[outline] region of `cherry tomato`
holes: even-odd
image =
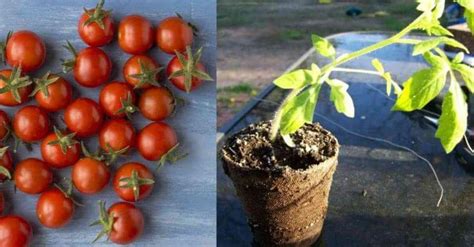
[[[51,188],[41,194],[37,202],[36,209],[36,213],[39,220],[41,224],[49,228],[59,228],[64,226],[71,221],[74,211],[74,204],[72,199],[67,195],[63,192],[57,188]]]
[[[11,175],[13,171],[13,162],[11,153],[8,149],[8,147],[2,147],[4,148],[0,148],[0,166],[6,169],[5,174],[2,172],[0,172],[0,182],[3,182],[8,178],[7,175]]]
[[[64,168],[70,166],[74,164],[79,160],[80,156],[80,144],[73,139],[73,134],[66,135],[62,133],[58,130],[54,130],[56,131],[51,133],[41,142],[41,153],[44,160],[49,165],[53,168]]]
[[[99,141],[101,148],[105,151],[109,151],[110,147],[114,151],[118,151],[127,148],[129,149],[133,147],[135,143],[135,130],[131,123],[123,119],[114,119],[110,120],[103,125],[99,133]]]
[[[32,228],[30,224],[23,218],[19,216],[13,215],[2,217],[0,219],[0,247],[27,247],[30,245],[32,238]]]
[[[10,121],[8,116],[7,113],[2,110],[0,110],[0,140],[4,140],[7,136],[9,133],[9,129]]]
[[[8,70],[0,70],[0,75],[8,79],[6,80],[0,78],[0,89],[6,87],[11,87],[13,83],[19,83],[21,80],[21,84],[25,84],[25,86],[20,87],[16,89],[20,98],[17,100],[12,92],[14,90],[10,90],[7,92],[0,94],[0,105],[9,106],[16,106],[25,103],[30,99],[28,97],[32,90],[31,86],[28,84],[31,84],[29,78],[22,75],[16,76],[15,70],[6,69]]]
[[[117,244],[129,244],[133,242],[138,239],[141,235],[143,231],[144,227],[144,219],[143,215],[140,210],[130,203],[126,202],[118,202],[114,204],[105,212],[105,203],[101,201],[100,204],[100,208],[101,214],[105,217],[102,218],[100,223],[102,223],[107,234],[109,239],[113,242]],[[109,219],[108,219],[111,214],[113,217],[113,222],[109,223]],[[109,227],[105,224],[110,224],[112,225],[111,229],[106,229]]]
[[[38,159],[34,158],[29,158],[24,160],[17,164],[13,176],[16,187],[21,191],[28,194],[37,194],[42,192],[46,190],[51,184],[53,180],[53,175],[51,171],[46,163]]]
[[[135,95],[131,87],[127,83],[121,82],[112,82],[103,87],[99,96],[99,103],[106,114],[111,117],[116,117],[120,118],[122,117],[129,116],[136,111],[135,102]]]
[[[78,137],[88,137],[96,134],[99,130],[103,122],[103,115],[102,111],[97,103],[90,99],[86,98],[78,98],[66,108],[64,115],[64,119],[67,126],[72,132],[75,132]]]
[[[167,74],[170,80],[174,86],[183,91],[187,91],[188,92],[194,90],[199,87],[202,83],[203,81],[204,80],[193,75],[192,71],[187,71],[187,69],[180,61],[177,56],[174,56],[169,63],[167,67]],[[184,70],[192,76],[190,76],[191,80],[191,84],[188,90],[186,87],[185,80],[185,76],[180,76],[172,77],[172,74],[180,70]],[[205,73],[205,67],[199,62],[195,65],[195,67],[190,69],[200,71]],[[186,58],[186,62],[188,61]]]
[[[31,106],[26,106],[19,110],[14,117],[13,124],[13,128],[16,136],[22,140],[26,142],[31,142],[38,141],[44,138],[49,133],[50,127],[50,121],[46,112],[40,108],[36,106],[30,105]]]
[[[111,74],[112,68],[112,63],[108,55],[103,51],[100,48],[90,47],[83,50],[78,54],[76,58],[75,63],[73,70],[75,80],[82,86],[92,88],[97,87],[106,82],[109,78]]]
[[[191,45],[193,41],[193,28],[186,21],[176,15],[175,17],[169,17],[161,21],[158,26],[156,30],[156,43],[159,48],[163,51],[170,54],[175,54],[175,52],[184,52],[186,49],[186,47]]]
[[[72,88],[69,82],[63,78],[55,75],[51,75],[47,74],[44,78],[37,80],[37,87],[35,90],[35,98],[39,106],[47,111],[51,112],[55,112],[65,108],[71,102],[72,96]]]
[[[154,177],[151,171],[144,165],[139,163],[132,162],[122,165],[116,172],[113,181],[114,190],[121,199],[132,202],[136,201],[141,200],[149,196],[153,188],[154,182]]]
[[[137,147],[140,153],[144,158],[148,160],[153,161],[159,160],[162,156],[166,154],[174,147],[178,144],[177,137],[175,131],[167,124],[163,122],[155,122],[148,125],[142,129],[138,135],[137,140]]]
[[[140,111],[144,117],[150,120],[154,121],[158,121],[163,120],[168,117],[172,114],[175,108],[175,100],[172,94],[167,88],[163,87],[154,87],[145,90],[140,97],[139,102],[139,107]]]
[[[118,31],[118,37],[119,45],[123,51],[135,55],[144,53],[152,47],[154,40],[154,31],[151,22],[142,16],[136,15],[131,15],[124,18],[120,23]]]
[[[21,67],[24,72],[29,72],[34,71],[40,68],[44,62],[46,57],[46,50],[45,45],[43,41],[38,35],[33,32],[25,30],[15,32],[8,40],[6,47],[6,60],[9,65],[13,67]]]
[[[81,38],[86,44],[92,47],[97,47],[105,45],[109,43],[113,40],[114,34],[114,24],[113,20],[110,15],[110,11],[103,10],[103,1],[100,1],[95,9],[86,10],[81,16],[78,25],[78,31]]]
[[[96,159],[87,157],[81,159],[73,166],[71,175],[73,183],[76,189],[82,193],[87,194],[94,194],[99,192],[103,190],[108,183],[110,179],[110,171],[105,163]]]
[[[156,62],[150,57],[146,55],[134,55],[127,60],[123,68],[123,76],[127,82],[135,88],[148,88],[154,85],[158,85],[159,75],[159,71],[161,70],[160,65]],[[138,76],[140,78],[134,78]]]

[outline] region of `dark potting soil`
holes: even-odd
[[[337,144],[335,137],[328,131],[322,128],[319,123],[311,124],[306,124],[295,133],[291,135],[291,137],[296,146],[290,148],[279,135],[273,143],[270,139],[271,122],[266,121],[251,125],[234,135],[227,140],[227,144],[223,148],[223,154],[232,160],[243,166],[259,169],[268,169],[272,170],[286,167],[290,167],[294,169],[305,169],[312,165],[316,165],[335,155]]]

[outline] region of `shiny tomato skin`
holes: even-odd
[[[150,21],[143,16],[135,15],[130,15],[121,20],[119,26],[118,33],[118,37],[119,45],[123,51],[127,53],[136,55],[144,53],[152,47],[154,42],[154,32],[153,27]]]
[[[121,199],[127,201],[131,202],[135,202],[134,194],[132,188],[124,188],[120,186],[126,185],[127,182],[119,181],[124,178],[129,178],[132,176],[132,172],[135,170],[140,178],[150,179],[154,179],[153,173],[144,165],[139,163],[134,162],[130,162],[123,165],[116,170],[115,175],[113,179],[113,186],[116,193]],[[139,185],[139,195],[138,200],[141,200],[149,196],[153,190],[154,184]]]
[[[7,150],[4,155],[0,157],[0,166],[2,166],[7,169],[10,173],[11,175],[13,172],[13,161],[11,153],[9,150]],[[1,174],[0,175],[0,182],[4,182],[7,178],[5,175]]]
[[[104,117],[101,109],[99,105],[94,101],[88,98],[78,98],[67,107],[64,114],[64,119],[67,126],[69,130],[76,133],[76,136],[81,138],[86,137],[92,136],[98,132],[103,122]]]
[[[29,247],[32,239],[32,228],[30,224],[22,217],[15,215],[8,215],[10,216],[0,217],[0,247]]]
[[[109,182],[111,174],[110,175],[110,170],[104,162],[92,158],[86,157],[79,160],[72,168],[71,175],[72,181],[76,189],[82,193],[87,194],[94,194],[99,192],[103,190]]]
[[[58,169],[67,167],[75,164],[80,157],[81,152],[81,148],[79,143],[74,144],[74,145],[67,149],[66,153],[63,153],[59,144],[54,144],[50,145],[49,143],[57,140],[57,135],[53,132],[48,135],[41,143],[41,152],[43,159],[50,167]]]
[[[21,102],[17,102],[13,96],[12,92],[8,92],[0,94],[0,105],[9,106],[15,106],[20,105],[28,101],[29,99],[29,94],[31,93],[32,89],[31,85],[19,89],[20,101]],[[8,69],[0,71],[0,75],[4,76],[4,77],[8,78],[12,75],[12,70]],[[6,83],[1,78],[0,80],[0,88],[1,88],[5,87]]]
[[[21,109],[15,114],[13,122],[13,128],[15,135],[23,141],[28,142],[33,142],[38,141],[44,138],[49,132],[51,124],[47,113],[42,109],[36,106],[30,105],[31,106],[26,106]]]
[[[107,115],[111,117],[121,118],[127,115],[124,113],[117,113],[123,107],[122,102],[128,99],[129,95],[131,96],[131,100],[134,105],[135,101],[135,94],[129,84],[122,82],[112,82],[104,86],[100,92],[99,99],[99,103],[102,108]]]
[[[135,147],[135,141],[136,137],[135,130],[131,123],[124,119],[113,119],[106,122],[102,127],[99,133],[99,139],[100,147],[105,151],[109,151],[108,145],[115,151],[117,151],[128,147],[129,149]]]
[[[169,63],[166,70],[167,72],[168,77],[173,73],[182,69],[183,69],[183,65],[180,62],[176,56],[174,56]],[[176,77],[170,78],[170,80],[174,86],[183,91],[186,91],[185,85],[184,80],[185,82],[184,76],[180,76]],[[199,78],[195,77],[192,77],[191,90],[191,91],[196,89],[197,88],[201,85],[203,81]],[[199,62],[196,66],[197,70],[205,71],[205,67],[200,63]]]
[[[112,205],[108,210],[108,215],[112,214],[114,217],[114,219],[111,232],[109,233],[109,237],[112,242],[119,244],[128,244],[133,242],[138,239],[141,235],[143,231],[144,227],[144,219],[143,215],[139,209],[132,204],[125,202],[119,202]]]
[[[7,43],[6,50],[6,60],[9,65],[13,67],[21,67],[22,71],[26,73],[34,71],[40,68],[44,62],[46,57],[46,48],[44,43],[42,39],[38,35],[33,32],[25,30],[21,30],[13,33]]]
[[[28,194],[38,194],[46,190],[51,184],[53,180],[53,174],[46,163],[38,159],[34,158],[29,158],[22,161],[16,165],[15,170],[13,176],[15,183],[16,187],[21,191]]]
[[[85,87],[92,88],[97,87],[108,81],[111,74],[112,68],[112,63],[108,55],[103,51],[99,48],[93,47],[89,47],[82,50],[77,56],[73,71],[75,80],[81,85]]]
[[[41,224],[46,227],[51,228],[59,228],[64,226],[71,221],[74,211],[74,204],[72,199],[68,198],[62,191],[57,188],[52,188],[42,193],[38,199],[36,207],[36,214]]]
[[[59,77],[57,81],[47,86],[49,96],[47,96],[40,90],[35,94],[35,98],[39,106],[45,110],[49,112],[55,112],[65,108],[71,101],[73,96],[72,87],[68,81],[61,77]]]
[[[7,113],[2,110],[0,110],[0,140],[4,139],[7,135],[9,131],[8,130],[10,123],[9,117],[8,117]]]
[[[114,36],[114,23],[112,18],[108,15],[102,20],[104,24],[104,29],[102,29],[95,21],[87,25],[83,24],[89,19],[89,15],[87,13],[83,13],[80,18],[78,25],[78,31],[81,38],[86,44],[92,47],[98,47],[103,46],[109,43],[113,40]],[[93,13],[96,9],[91,9],[89,13]]]
[[[163,51],[169,54],[175,54],[175,52],[184,52],[186,49],[186,47],[191,45],[193,41],[193,31],[189,24],[181,18],[176,16],[174,17],[169,17],[161,21],[158,26],[156,30],[156,43],[159,48]]]
[[[160,65],[152,58],[146,55],[134,55],[127,60],[123,68],[123,76],[125,79],[127,83],[134,87],[138,85],[139,84],[139,80],[135,78],[131,77],[133,76],[131,75],[140,74],[144,71],[141,70],[140,61],[148,68],[152,69],[156,69],[160,67]],[[140,88],[145,89],[150,87],[153,85],[146,83],[148,84],[145,84]],[[159,81],[159,74],[157,74],[156,77],[156,81]]]
[[[172,94],[167,88],[163,87],[153,87],[143,91],[140,97],[138,106],[142,115],[146,118],[153,121],[158,121],[163,120],[168,117],[173,113],[175,106],[175,100]]]
[[[137,147],[141,155],[146,159],[152,161],[158,160],[172,148],[178,143],[176,134],[174,130],[167,124],[163,122],[155,122],[148,125],[142,129],[139,133],[137,137]]]

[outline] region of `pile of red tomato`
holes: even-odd
[[[36,214],[40,223],[47,228],[61,228],[72,219],[77,202],[73,199],[73,189],[85,195],[99,193],[111,182],[118,197],[123,200],[112,205],[106,211],[105,202],[100,201],[100,217],[94,224],[103,226],[97,239],[104,235],[114,243],[127,244],[137,239],[143,231],[144,219],[140,209],[131,204],[145,198],[153,191],[154,173],[145,165],[135,162],[129,162],[118,167],[112,172],[111,166],[120,156],[129,154],[135,148],[146,160],[157,161],[159,165],[179,159],[177,135],[171,126],[162,121],[170,116],[176,109],[176,100],[172,92],[164,84],[160,74],[162,67],[151,57],[145,54],[155,44],[164,52],[174,56],[166,68],[165,75],[177,89],[189,92],[199,87],[202,82],[211,79],[200,62],[201,50],[193,53],[191,49],[196,28],[179,16],[163,19],[155,29],[151,22],[141,15],[131,15],[123,18],[116,29],[110,11],[103,9],[104,1],[100,0],[95,9],[85,10],[78,23],[78,31],[81,38],[89,47],[77,52],[68,41],[66,47],[72,54],[72,58],[63,60],[63,73],[72,72],[75,80],[81,87],[94,88],[102,86],[98,101],[83,97],[73,98],[73,86],[58,73],[48,73],[40,78],[31,79],[27,74],[38,70],[44,63],[46,56],[46,47],[40,36],[30,31],[17,31],[9,34],[7,40],[0,44],[2,58],[12,69],[0,70],[0,106],[19,106],[34,98],[37,104],[25,106],[18,110],[11,121],[5,112],[0,109],[0,138],[4,144],[0,151],[0,182],[11,180],[20,192],[30,194],[39,194],[36,207]],[[32,237],[31,225],[19,215],[5,215],[0,218],[0,246],[28,246]],[[99,48],[112,42],[116,36],[121,50],[132,55],[122,68],[124,82],[118,81],[109,82],[112,70],[112,62],[106,52]],[[28,158],[13,164],[12,155],[19,143],[29,144],[40,143],[42,159]],[[136,111],[152,122],[137,133],[130,120]],[[72,166],[70,178],[62,185],[55,180],[54,170]],[[81,140],[98,135],[100,150],[94,153],[89,151]],[[50,118],[49,113],[63,111],[64,129],[57,127]],[[4,197],[0,192],[0,213],[4,214]],[[12,151],[6,144],[9,140],[16,142]]]

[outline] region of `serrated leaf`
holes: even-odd
[[[447,70],[442,68],[434,67],[429,69],[425,69],[417,72],[410,78],[404,83],[404,88],[393,106],[392,110],[403,111],[411,111],[423,108],[427,104],[439,94],[443,88],[445,84],[446,80]]]
[[[437,47],[441,44],[444,43],[454,47],[462,49],[468,53],[469,53],[468,49],[462,44],[459,42],[451,38],[445,37],[437,37],[439,38],[435,38],[423,41],[415,45],[413,52],[413,56],[423,54]]]
[[[326,39],[314,34],[312,36],[312,40],[313,46],[316,50],[319,53],[323,56],[327,57],[334,58],[336,54],[336,51],[332,44]]]
[[[274,79],[274,84],[279,87],[283,89],[289,89],[300,88],[311,83],[313,79],[311,71],[302,69],[288,73],[284,74],[275,80]]]
[[[352,99],[348,92],[347,93],[348,86],[345,82],[335,79],[331,79],[333,80],[328,80],[328,84],[329,84],[331,88],[330,99],[334,104],[336,108],[336,110],[340,113],[342,113],[348,117],[353,118],[355,114],[354,104]]]
[[[312,122],[312,115],[314,111],[315,103],[317,99],[319,91],[311,87],[295,97],[291,99],[283,106],[282,111],[282,116],[280,126],[280,131],[281,135],[287,135],[293,133],[303,126],[306,122]],[[309,108],[313,108],[313,111],[309,117]]]
[[[466,10],[464,14],[465,18],[466,18],[466,22],[468,26],[472,33],[473,32],[474,34],[474,10]]]
[[[453,64],[452,67],[455,70],[459,72],[464,80],[465,83],[471,93],[474,93],[474,68],[464,64]]]
[[[445,97],[443,101],[442,108],[442,112],[441,116],[439,120],[439,125],[435,135],[441,142],[446,153],[450,153],[462,139],[466,131],[467,127],[467,122],[468,112],[467,105],[464,94],[458,83],[453,82],[450,88],[450,90]]]

